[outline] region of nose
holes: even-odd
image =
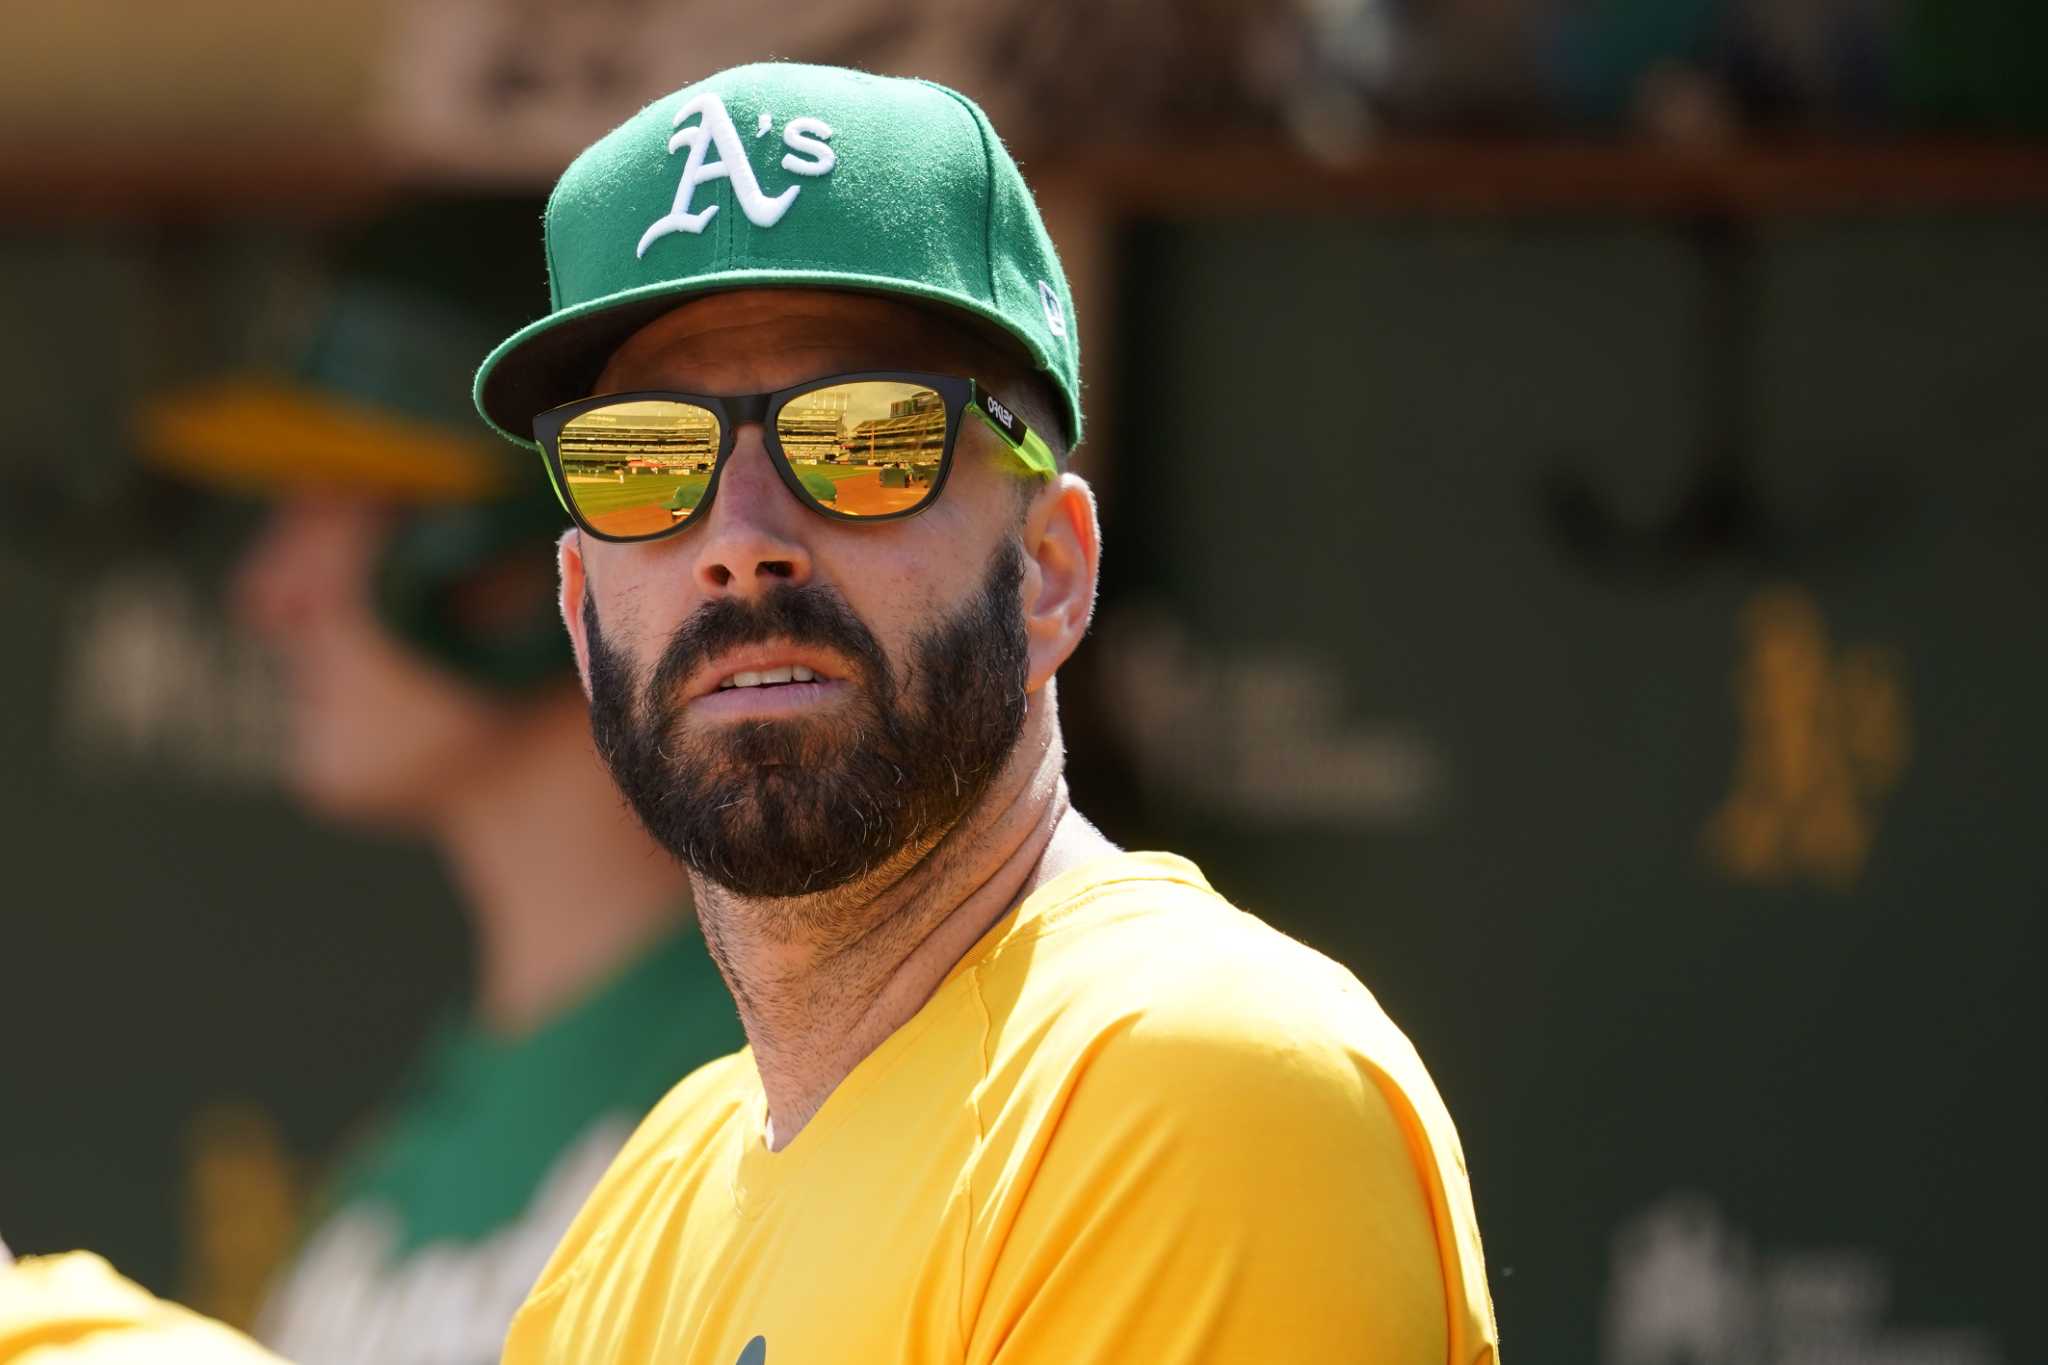
[[[235,567],[230,594],[235,616],[245,628],[261,638],[275,640],[306,619],[317,597],[318,576],[310,572],[309,520],[295,506],[273,509]]]
[[[234,571],[230,592],[234,613],[245,629],[276,646],[345,610],[362,610],[376,544],[381,534],[381,514],[369,505],[307,499],[274,507]]]
[[[759,597],[779,584],[805,585],[812,576],[811,555],[801,540],[802,520],[810,515],[782,483],[768,453],[760,424],[741,425],[735,434],[735,445],[719,475],[716,495],[699,530],[694,569],[700,588],[709,596]]]

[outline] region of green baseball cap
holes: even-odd
[[[203,484],[271,497],[339,487],[399,503],[458,503],[505,495],[531,482],[526,468],[476,427],[465,383],[477,352],[534,312],[541,300],[538,282],[519,267],[530,263],[530,233],[541,204],[532,196],[464,196],[420,198],[360,226],[340,243],[317,317],[299,342],[265,368],[218,376],[149,395],[133,414],[137,451],[146,462]]]
[[[507,338],[484,361],[473,386],[477,409],[496,430],[528,448],[535,414],[589,394],[610,355],[637,330],[692,295],[739,288],[824,287],[893,294],[953,307],[1017,340],[1061,396],[1070,444],[1082,434],[1078,340],[1069,288],[1029,189],[983,111],[963,95],[933,83],[821,66],[764,62],[730,69],[654,102],[579,155],[558,181],[543,218],[552,312]]]

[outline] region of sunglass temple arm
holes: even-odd
[[[1054,477],[1057,473],[1057,461],[1048,445],[1003,403],[976,383],[973,389],[970,406],[974,413],[1001,438],[1030,469],[1047,477]]]

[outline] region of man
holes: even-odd
[[[458,201],[424,204],[371,225],[347,250],[331,300],[293,375],[212,384],[162,399],[143,414],[143,447],[160,464],[270,501],[268,521],[240,567],[234,599],[241,618],[279,657],[288,705],[282,776],[292,794],[320,819],[417,835],[435,844],[465,905],[475,947],[473,991],[439,1026],[391,1105],[335,1171],[300,1252],[259,1319],[259,1336],[301,1364],[494,1361],[511,1314],[596,1177],[673,1077],[739,1044],[734,1012],[691,919],[685,880],[631,819],[596,760],[555,614],[551,546],[559,520],[502,452],[477,439],[466,396],[477,340],[531,310],[501,244],[527,241],[533,209],[523,202]]]
[[[1062,461],[1082,432],[1078,360],[1069,293],[1026,186],[977,106],[942,87],[827,68],[772,64],[730,69],[652,105],[586,151],[561,177],[544,223],[555,311],[499,346],[477,376],[478,407],[502,433],[535,439],[576,526],[560,548],[562,602],[603,756],[647,829],[688,867],[707,940],[738,1002],[750,1047],[685,1079],[644,1123],[583,1209],[511,1328],[506,1361],[791,1365],[800,1362],[1492,1361],[1496,1343],[1475,1218],[1455,1131],[1415,1053],[1350,973],[1227,905],[1182,858],[1119,852],[1067,803],[1054,679],[1089,623],[1100,553],[1093,495]],[[1281,564],[1240,566],[1297,592]]]

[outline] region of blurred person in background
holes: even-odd
[[[269,504],[263,527],[241,560],[232,594],[237,616],[278,658],[288,705],[281,768],[288,791],[318,819],[431,840],[464,902],[474,946],[473,994],[450,1010],[388,1106],[345,1155],[320,1195],[296,1259],[276,1282],[254,1330],[300,1364],[495,1361],[506,1324],[576,1208],[638,1120],[676,1077],[739,1045],[737,1018],[695,926],[683,872],[642,833],[598,762],[555,605],[551,546],[562,520],[529,468],[477,434],[467,402],[476,341],[528,307],[506,252],[529,244],[535,205],[467,199],[416,206],[372,225],[347,249],[312,341],[292,376],[219,381],[159,397],[140,414],[140,446],[153,464]]]

